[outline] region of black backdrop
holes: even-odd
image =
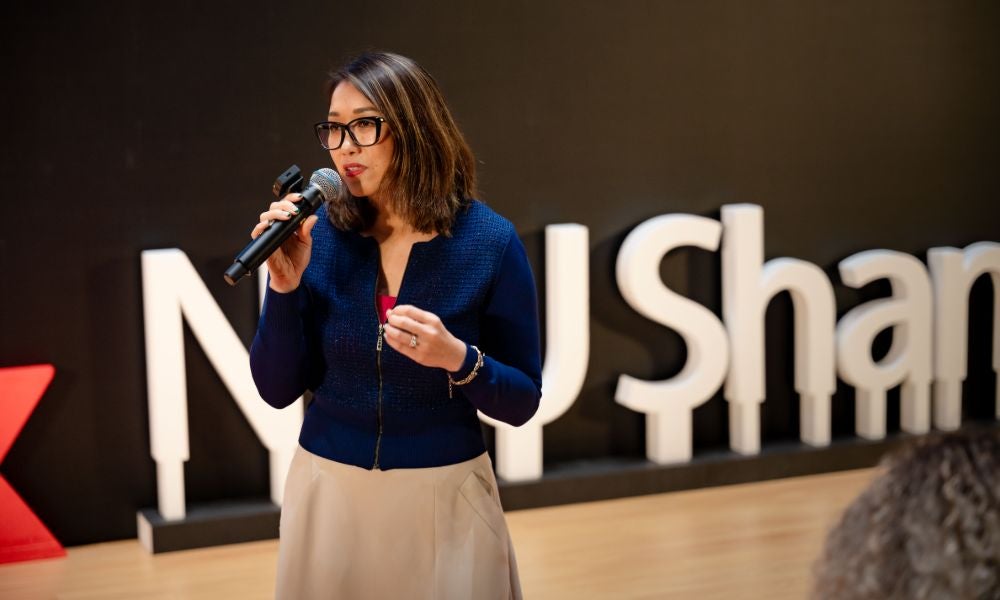
[[[254,0],[235,3],[5,3],[2,11],[4,144],[0,172],[6,193],[4,225],[0,229],[0,366],[53,362],[57,377],[1,467],[3,474],[65,544],[135,536],[135,509],[155,505],[154,464],[149,454],[139,254],[144,249],[180,247],[190,257],[240,336],[249,344],[255,324],[256,296],[250,284],[230,290],[220,278],[268,197],[272,178],[292,162],[308,170],[328,165],[309,128],[324,115],[323,74],[359,49],[384,48],[414,57],[438,78],[480,162],[483,198],[515,223],[543,284],[542,230],[548,223],[579,222],[591,229],[592,351],[585,389],[569,413],[544,431],[547,466],[600,457],[643,458],[643,417],[612,402],[618,374],[661,380],[678,372],[685,356],[678,335],[644,320],[625,304],[613,282],[614,259],[623,238],[635,225],[655,215],[681,211],[714,217],[725,203],[754,202],[765,208],[766,257],[793,256],[819,264],[835,282],[839,314],[888,290],[881,285],[850,291],[836,277],[836,262],[862,249],[889,248],[921,256],[931,247],[1000,239],[998,160],[1000,140],[1000,4],[992,2],[594,1],[300,3],[292,6]],[[192,458],[186,468],[189,501],[268,495],[266,455],[190,334],[186,335]],[[798,408],[791,382],[790,301],[782,295],[768,309],[768,399],[762,410],[763,446],[798,437]],[[992,290],[984,278],[974,288],[966,419],[991,418],[994,387],[989,360]],[[662,271],[670,286],[719,311],[719,257],[699,250],[681,250],[664,259]],[[726,404],[719,394],[694,413],[695,455],[727,448]],[[842,383],[833,404],[835,438],[853,436],[853,393]],[[889,430],[898,432],[898,409],[890,396]]]

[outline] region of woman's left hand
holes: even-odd
[[[438,316],[410,305],[400,305],[389,310],[384,332],[385,340],[392,348],[424,366],[441,368],[454,372],[460,369],[466,357],[466,345],[448,331]]]

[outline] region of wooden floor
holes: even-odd
[[[872,477],[871,469],[600,502],[509,512],[507,516],[516,549],[526,598],[565,599],[597,598],[798,599],[807,597],[811,567],[829,527]],[[22,600],[48,598],[81,599],[270,599],[274,582],[277,541],[267,541],[150,556],[133,540],[70,548],[66,558],[0,566],[0,598]]]

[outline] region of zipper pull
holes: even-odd
[[[379,324],[377,344],[376,350],[381,353],[382,347],[383,335],[384,327],[382,324]]]

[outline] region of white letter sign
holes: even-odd
[[[830,400],[836,385],[834,354],[835,302],[831,283],[820,268],[805,261],[789,258],[774,259],[764,264],[763,209],[753,204],[725,205],[720,212],[725,229],[722,247],[723,315],[730,337],[730,368],[725,387],[725,397],[730,403],[730,446],[740,454],[757,454],[760,448],[760,426],[759,405],[765,398],[764,362],[765,357],[764,328],[765,311],[770,300],[781,291],[790,291],[794,308],[795,350],[795,388],[800,396],[800,436],[803,441],[815,446],[828,445],[831,436]]]
[[[271,408],[260,398],[250,374],[248,353],[184,253],[177,249],[143,251],[141,255],[151,453],[157,464],[158,509],[164,519],[181,519],[186,514],[183,465],[189,458],[187,415],[187,398],[182,317],[186,319],[202,348],[256,434],[270,453],[271,499],[280,505],[285,480],[303,417],[302,401],[280,411]]]
[[[948,247],[933,248],[928,251],[928,261],[934,288],[935,309],[934,370],[934,423],[936,427],[947,430],[957,429],[961,423],[961,385],[967,374],[968,298],[972,284],[981,275],[989,273],[992,279],[994,296],[993,343],[992,356],[994,372],[1000,373],[1000,244],[993,242],[979,242],[967,246],[964,251]],[[1000,385],[997,385],[996,414],[1000,419]]]
[[[563,415],[574,403],[584,382],[589,358],[589,245],[587,228],[577,224],[558,224],[545,227],[546,267],[546,346],[542,377],[543,393],[537,413],[528,422],[517,428],[480,414],[480,419],[496,428],[496,471],[506,481],[521,481],[541,478],[543,465],[542,427]]]
[[[842,378],[856,388],[856,431],[862,438],[881,439],[886,436],[886,390],[901,384],[901,429],[911,433],[926,433],[930,427],[931,339],[931,284],[924,265],[911,255],[885,250],[871,250],[856,254],[841,262],[839,266],[842,280],[847,285],[858,288],[881,278],[889,279],[892,287],[892,297],[871,301],[854,308],[842,317],[837,329],[838,369]],[[871,347],[878,332],[891,327],[893,331],[892,346],[886,357],[877,364],[872,360]]]
[[[695,215],[663,215],[646,221],[634,229],[625,240],[617,256],[616,277],[620,291],[630,306],[649,319],[675,330],[682,336],[687,347],[687,360],[681,372],[670,380],[646,382],[624,374],[619,377],[615,398],[618,403],[646,415],[646,451],[648,459],[657,463],[681,462],[690,460],[692,453],[692,410],[705,402],[719,389],[725,377],[729,356],[726,332],[718,318],[706,308],[672,291],[663,284],[659,274],[660,262],[670,250],[685,246],[694,246],[713,251],[718,248],[722,227],[717,221]]]

